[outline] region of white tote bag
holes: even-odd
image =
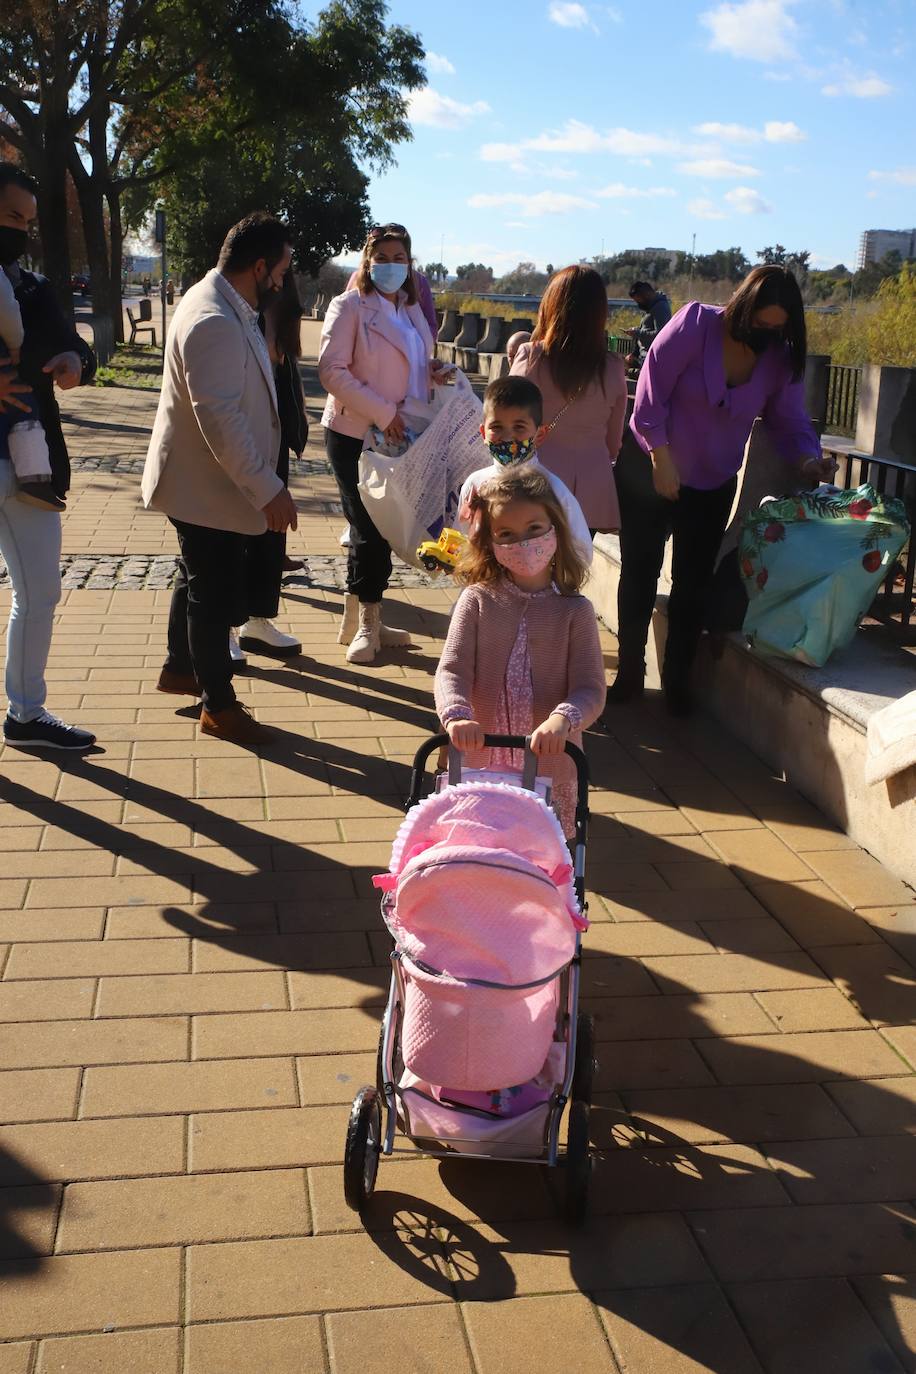
[[[436,539],[443,528],[456,522],[460,490],[467,477],[487,464],[490,456],[480,434],[482,406],[463,373],[457,371],[455,384],[435,388],[433,400],[427,408],[410,402],[411,411],[426,411],[416,416],[418,423],[429,422],[401,456],[388,456],[365,447],[359,462],[359,489],[364,505],[377,529],[404,562],[419,568],[416,551],[422,541]]]

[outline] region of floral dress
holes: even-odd
[[[495,733],[528,736],[538,723],[533,720],[534,696],[526,616],[523,614],[507,666],[505,681],[498,701]],[[574,782],[554,783],[552,791],[552,803],[567,837],[574,835],[577,788]],[[524,765],[523,750],[500,748],[491,751],[491,769],[521,772]],[[506,584],[516,596],[529,601],[561,594],[554,583],[541,591],[525,592],[507,578]],[[560,703],[553,711],[567,718],[571,731],[581,727],[581,713],[571,703]]]

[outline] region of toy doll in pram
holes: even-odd
[[[428,759],[448,738],[441,734],[421,745],[414,761],[407,815],[394,842],[389,872],[373,880],[382,893],[382,917],[394,940],[390,989],[380,1036],[376,1085],[364,1087],[353,1102],[346,1139],[344,1185],[347,1204],[360,1212],[374,1190],[380,1156],[395,1154],[398,1131],[418,1150],[433,1157],[464,1156],[565,1167],[565,1212],[573,1223],[584,1218],[590,1170],[589,1117],[594,1067],[593,1019],[578,1012],[582,934],[587,927],[584,878],[588,819],[588,774],[584,753],[567,742],[578,780],[573,865],[561,825],[550,806],[549,781],[537,777],[537,760],[523,737],[487,735],[485,746],[526,750],[522,775],[478,771],[462,774],[460,753],[450,747],[448,776],[439,779],[439,789],[421,800]],[[561,1122],[567,1117],[565,1149],[561,1149]]]

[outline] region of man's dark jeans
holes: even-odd
[[[203,705],[210,714],[232,705],[236,699],[232,683],[232,667],[228,645],[229,628],[246,620],[246,535],[172,520],[178,535],[180,550],[178,579],[173,590],[168,627],[168,655],[166,667],[175,672],[194,675],[200,685]]]
[[[679,687],[686,682],[704,623],[704,612],[717,557],[736,490],[736,477],[713,491],[682,486],[677,501],[667,501],[657,495],[652,484],[650,460],[630,436],[626,438],[614,472],[621,511],[621,573],[618,592],[618,633],[621,665],[642,661],[667,537],[673,534],[672,588],[668,608],[668,628],[663,681]]]

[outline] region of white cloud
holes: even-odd
[[[660,186],[645,188],[634,187],[618,182],[609,185],[597,191],[595,195],[605,199],[623,199],[673,197],[677,194],[673,188]]]
[[[522,146],[537,151],[559,153],[587,153],[610,152],[629,157],[642,157],[681,151],[680,146],[676,140],[666,136],[649,133],[642,133],[619,127],[601,133],[593,127],[572,118],[560,131],[546,132],[526,141]]]
[[[520,193],[479,193],[470,197],[467,203],[471,208],[482,209],[505,207],[516,207],[525,218],[538,218],[548,214],[565,214],[578,209],[592,209],[597,208],[593,202],[582,197],[554,191],[542,191],[531,195]]]
[[[481,160],[488,162],[510,162],[515,161],[519,158],[520,144],[515,144],[494,142],[482,145],[479,153]]]
[[[772,206],[754,189],[747,187],[738,187],[726,193],[724,199],[736,212],[744,215],[768,213],[772,213]]]
[[[743,3],[722,3],[715,8],[701,13],[700,22],[711,33],[710,48],[737,57],[763,62],[774,62],[793,59],[797,54],[798,26],[788,11],[794,0],[743,0]]]
[[[580,3],[573,3],[568,0],[552,0],[548,8],[548,17],[551,22],[561,27],[574,29],[589,28],[598,31],[585,6]]]
[[[822,93],[827,96],[834,97],[846,95],[856,98],[866,99],[883,97],[892,93],[894,89],[892,85],[874,73],[863,74],[847,73],[837,81],[822,87]]]
[[[751,165],[738,163],[725,159],[708,158],[682,163],[677,170],[686,175],[714,179],[723,179],[737,177],[745,177],[760,176],[759,170]]]
[[[720,220],[725,218],[724,213],[718,209],[712,201],[708,199],[701,198],[690,201],[687,207],[688,213],[697,218],[708,220]]]
[[[426,54],[425,61],[430,71],[437,74],[451,75],[455,75],[455,67],[447,57],[431,51]]]
[[[890,171],[881,171],[873,170],[868,173],[869,180],[894,184],[910,187],[916,187],[916,167],[901,167]]]
[[[461,128],[475,118],[490,112],[490,106],[484,101],[476,101],[466,105],[427,86],[411,94],[408,100],[410,120],[412,124],[454,129]]]
[[[774,121],[765,122],[763,130],[735,123],[707,122],[694,127],[696,133],[725,143],[744,144],[758,144],[764,141],[772,143],[787,143],[804,141],[808,136],[792,121]]]

